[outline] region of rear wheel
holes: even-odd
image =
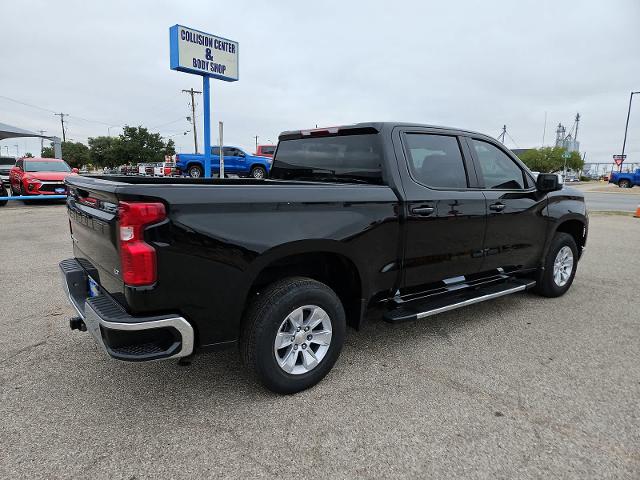
[[[262,179],[266,177],[266,170],[264,167],[260,166],[254,166],[251,171],[251,176],[254,178],[258,179]]]
[[[620,188],[631,188],[631,182],[627,179],[621,179],[618,184]]]
[[[553,239],[544,263],[544,268],[539,271],[537,280],[536,291],[540,294],[547,297],[558,297],[564,294],[570,287],[573,281],[577,267],[578,257],[578,251],[576,243],[573,237],[567,233],[557,232]]]
[[[197,165],[191,165],[193,166],[189,166],[187,171],[188,171],[189,176],[193,178],[198,178],[202,177],[204,172],[203,171],[202,167],[201,167]]]
[[[338,297],[329,287],[312,279],[299,277],[286,279],[275,283],[259,294],[249,308],[245,317],[245,326],[240,345],[243,362],[268,389],[278,393],[294,393],[308,388],[319,382],[332,368],[340,353],[344,340],[346,325],[344,310]]]

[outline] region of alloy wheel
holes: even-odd
[[[332,326],[330,317],[324,309],[315,305],[305,305],[294,310],[285,317],[278,330],[274,342],[274,352],[276,360],[281,369],[287,373],[297,375],[307,373],[317,367],[326,355],[330,347],[332,335]]]
[[[569,246],[564,246],[558,252],[554,261],[553,272],[553,277],[554,281],[558,287],[562,287],[566,285],[570,278],[573,270],[574,261],[573,252]]]

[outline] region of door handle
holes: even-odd
[[[497,212],[501,212],[506,206],[505,204],[500,203],[496,203],[489,206],[490,209]]]
[[[415,207],[411,209],[411,213],[422,216],[426,216],[430,215],[434,212],[434,208],[432,207],[424,206],[426,207]]]

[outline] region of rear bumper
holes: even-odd
[[[101,291],[99,295],[90,298],[88,290],[88,275],[76,259],[72,258],[59,263],[65,291],[71,303],[100,347],[109,355],[114,358],[127,361],[145,361],[184,357],[192,354],[194,350],[194,330],[187,320],[178,315],[168,315],[145,317],[132,317],[111,296]]]

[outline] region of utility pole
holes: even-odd
[[[500,142],[504,144],[505,143],[506,127],[507,129],[506,125],[503,125],[502,133],[501,133],[498,138]]]
[[[258,145],[258,140],[259,136],[257,135],[253,138],[255,138],[255,142],[256,150],[255,150],[257,153]]]
[[[580,115],[581,114],[577,113],[575,119],[575,128],[574,141],[577,142],[578,136],[578,130],[580,119]]]
[[[621,173],[622,169],[622,165],[624,162],[625,156],[624,158],[626,144],[627,134],[628,127],[631,109],[632,99],[633,99],[633,95],[638,94],[640,94],[640,90],[635,92],[631,92],[629,102],[628,112],[626,121],[624,137],[622,149],[622,155],[621,160],[622,160],[619,166],[619,170]]]
[[[43,134],[47,131],[43,130],[39,130],[39,132],[41,136],[40,141],[41,139],[41,145],[40,156],[42,156],[43,152],[43,140],[44,142]]]
[[[67,141],[66,140],[66,137],[64,123],[64,117],[67,116],[68,116],[68,114],[62,113],[56,113],[58,114],[53,114],[60,117],[62,129],[62,134],[63,142]]]
[[[195,152],[197,155],[198,151],[197,132],[196,128],[195,107],[195,99],[194,95],[203,93],[200,91],[195,91],[192,87],[188,90],[182,90],[182,92],[190,94],[191,98],[191,106],[192,114],[191,118],[193,130],[194,138],[194,144]]]

